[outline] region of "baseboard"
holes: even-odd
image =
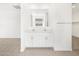
[[[20,38],[20,36],[16,35],[18,36],[14,35],[0,35],[0,38]]]

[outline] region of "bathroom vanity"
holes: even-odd
[[[50,4],[40,4],[42,3],[38,4],[27,4],[23,3],[22,5],[21,3],[21,51],[22,53],[25,49],[26,48],[52,48],[56,51],[72,51],[72,38],[71,31],[72,33],[71,27],[72,29],[72,22],[71,24],[72,18],[71,20],[72,16],[72,12],[71,8],[72,10],[71,4],[61,3],[63,4],[58,3],[54,4],[56,3]]]

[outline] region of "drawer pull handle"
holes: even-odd
[[[48,40],[48,37],[45,37],[45,40]]]
[[[32,40],[35,38],[31,37],[31,41]]]

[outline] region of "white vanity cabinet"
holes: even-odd
[[[52,36],[53,34],[53,30],[51,26],[50,25],[50,21],[49,23],[50,18],[48,21],[49,15],[48,17],[49,13],[49,8],[50,10],[49,5],[45,4],[40,5],[42,4],[22,4],[21,7],[21,51],[22,51],[26,48],[40,48],[38,47],[43,48],[47,48],[45,47],[53,48],[54,40],[54,36]]]
[[[23,34],[27,36],[25,37],[24,38],[25,47],[27,48],[32,47],[52,47],[53,46],[52,42],[53,42],[51,37],[50,34],[46,33],[39,33],[41,34],[37,33],[30,33],[32,34],[28,33]],[[50,37],[49,38],[49,36],[50,36]]]
[[[27,4],[23,3],[25,4],[21,4],[21,51],[24,51],[25,48],[43,48],[48,47],[46,48],[50,47],[54,49],[56,51],[71,51],[72,49],[72,33],[71,35],[72,31],[71,32],[72,25],[72,21],[71,17],[72,19],[71,11],[72,13],[71,8],[71,4],[63,3],[58,3],[54,4],[56,3],[48,4]]]

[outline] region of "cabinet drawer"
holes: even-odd
[[[27,34],[24,34],[23,40],[26,47],[52,47],[53,45],[53,40],[54,42],[53,35],[49,33],[35,33],[37,34],[33,33],[31,34],[25,33]]]
[[[24,43],[26,47],[32,47],[33,45],[33,40],[31,39],[31,35],[27,34],[24,34],[25,38],[24,36]]]
[[[33,45],[35,47],[51,47],[53,44],[53,38],[50,37],[53,37],[48,34],[40,34],[42,35],[38,35],[34,36]]]

